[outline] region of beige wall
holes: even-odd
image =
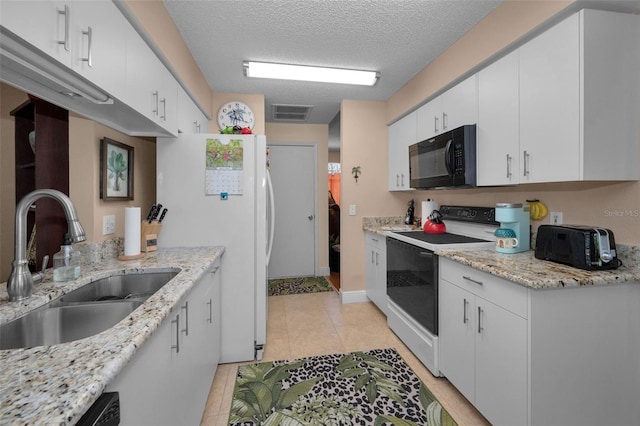
[[[124,232],[124,208],[130,206],[139,206],[146,212],[155,201],[155,141],[147,139],[127,136],[102,125],[70,113],[69,118],[69,195],[77,209],[80,221],[85,229],[88,243],[123,236]],[[0,173],[1,200],[0,217],[0,282],[4,282],[8,276],[14,255],[15,180],[14,119],[8,113],[29,98],[25,93],[0,82],[0,138],[0,162],[2,169]],[[130,146],[134,147],[134,201],[101,201],[99,192],[100,138],[107,137]],[[116,234],[102,236],[102,216],[111,214],[116,215]]]
[[[266,123],[266,131],[267,143],[282,144],[315,144],[317,148],[318,188],[318,198],[317,202],[318,210],[318,262],[319,266],[328,268],[328,199],[327,195],[328,191],[328,178],[327,174],[328,152],[328,125],[308,124],[300,124]]]
[[[345,100],[341,103],[341,165],[342,169],[341,184],[341,237],[341,253],[340,278],[342,291],[364,290],[364,256],[365,252],[362,228],[362,217],[367,216],[395,216],[403,214],[406,209],[405,194],[388,192],[387,129],[385,122],[386,106],[384,102],[372,102]],[[361,174],[357,182],[351,173],[352,167],[361,166]],[[352,203],[356,205],[356,216],[349,216],[349,207]]]

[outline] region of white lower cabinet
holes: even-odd
[[[520,286],[441,258],[440,263],[440,308],[439,330],[440,352],[440,370],[449,380],[493,425],[527,425],[527,356],[528,352],[527,329],[527,290]]]
[[[537,289],[529,288],[444,258],[440,256],[439,319],[440,371],[493,425],[564,425],[640,425],[640,370],[637,365],[640,355],[640,284],[632,282],[559,288]]]
[[[174,308],[169,316],[150,338],[142,346],[105,391],[119,391],[122,425],[199,425],[220,356],[220,262],[218,261],[213,267]]]
[[[386,290],[386,238],[379,234],[372,232],[365,232],[365,248],[366,246],[365,261],[366,289],[367,296],[384,314],[388,316],[388,306]]]

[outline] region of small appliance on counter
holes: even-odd
[[[500,226],[495,232],[496,240],[496,244],[495,248],[497,252],[506,253],[518,253],[530,250],[530,214],[528,207],[524,207],[523,204],[497,203],[495,210],[495,220],[500,222]]]
[[[614,233],[608,229],[595,227],[575,225],[541,225],[538,229],[534,254],[536,258],[564,264],[581,269],[590,270],[605,270],[617,268],[622,264],[617,257]]]

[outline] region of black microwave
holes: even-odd
[[[409,163],[410,187],[416,189],[453,188],[458,187],[474,187],[476,183],[476,125],[465,125],[431,138],[409,146]]]

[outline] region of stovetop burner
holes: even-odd
[[[420,231],[405,231],[403,232],[394,232],[397,234],[429,243],[434,244],[440,244],[444,245],[449,244],[472,243],[478,243],[489,242],[486,240],[451,233],[437,234],[431,234]]]

